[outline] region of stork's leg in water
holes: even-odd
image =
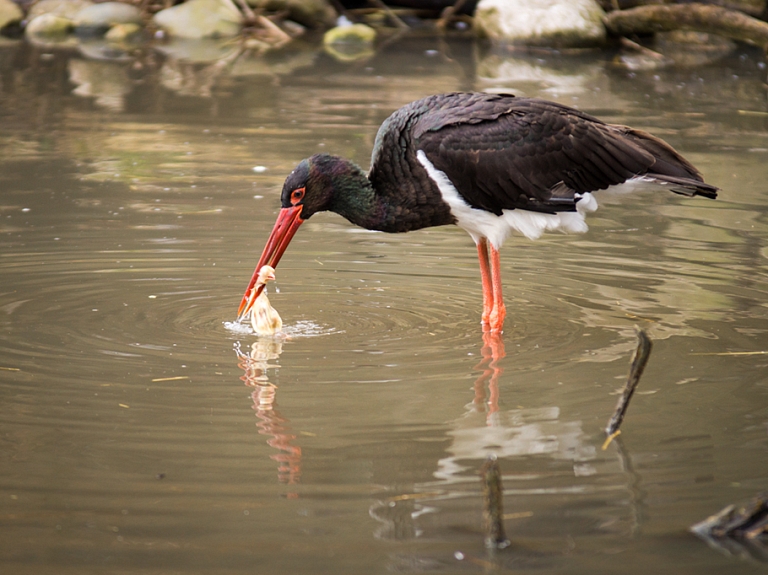
[[[483,303],[482,324],[485,330],[490,326],[490,319],[494,305],[494,299],[493,288],[489,258],[488,243],[485,238],[481,238],[477,243],[477,247],[479,263],[481,275],[483,296]]]
[[[501,334],[506,313],[502,292],[501,268],[499,252],[493,245],[489,244],[486,238],[481,238],[477,243],[478,256],[481,274],[483,294],[483,309],[482,322],[484,330]]]
[[[491,279],[493,295],[493,305],[488,322],[491,333],[502,333],[506,312],[502,291],[501,268],[499,252],[493,245],[489,245]]]

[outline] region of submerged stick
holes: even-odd
[[[626,412],[631,398],[638,384],[646,364],[649,358],[652,346],[652,342],[644,330],[637,329],[638,341],[638,345],[633,356],[627,381],[618,402],[614,412],[604,432],[610,437],[603,447],[603,450],[617,434]]]
[[[501,480],[501,473],[495,455],[491,455],[485,462],[481,468],[480,472],[483,489],[484,508],[483,513],[485,528],[485,544],[487,548],[505,549],[510,543],[505,534],[503,522],[503,492]]]

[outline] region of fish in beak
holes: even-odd
[[[240,321],[248,315],[256,299],[264,289],[264,283],[257,285],[259,272],[265,264],[275,268],[297,230],[304,221],[300,216],[302,211],[302,205],[296,205],[285,208],[281,208],[280,212],[247,288],[239,306],[237,321]]]

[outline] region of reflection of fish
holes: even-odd
[[[280,451],[269,457],[278,462],[278,479],[280,483],[294,484],[298,483],[301,475],[302,452],[301,447],[291,444],[298,437],[292,432],[289,420],[281,415],[276,404],[277,386],[268,380],[268,369],[277,370],[280,366],[269,361],[277,360],[282,352],[282,338],[260,338],[251,345],[250,353],[246,354],[241,352],[238,344],[235,349],[239,361],[238,366],[245,371],[241,378],[247,386],[255,388],[251,395],[254,410],[260,421],[256,424],[260,434],[269,436],[268,445]],[[299,497],[295,492],[288,492],[285,497],[292,498]]]
[[[267,296],[266,289],[264,289],[259,292],[254,289],[254,293],[259,293],[255,300],[251,312],[251,323],[256,334],[261,335],[271,335],[281,330],[282,326],[282,320],[278,313],[271,305]],[[256,284],[257,286],[264,285],[269,281],[275,280],[274,270],[271,266],[265,265],[260,268]]]

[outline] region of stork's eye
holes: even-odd
[[[305,188],[299,188],[292,191],[291,196],[291,205],[297,205],[304,198],[305,192]]]

